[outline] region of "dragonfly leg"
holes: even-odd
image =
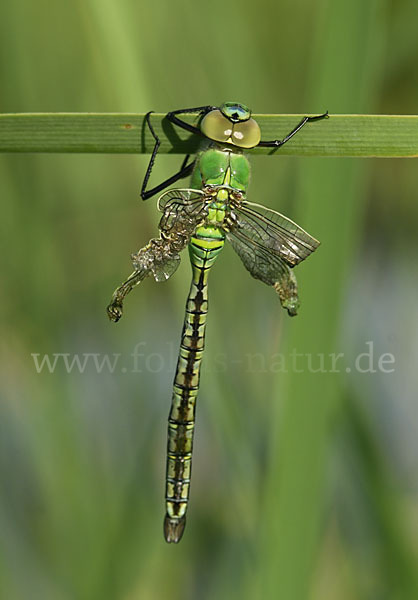
[[[113,294],[111,301],[107,308],[107,313],[110,320],[116,323],[122,317],[123,311],[123,302],[127,294],[150,273],[146,268],[141,270],[135,270],[122,285],[118,287]]]
[[[166,116],[167,119],[174,124],[190,132],[195,134],[202,135],[202,134],[199,128],[179,119],[177,115],[198,113],[203,116],[212,110],[215,110],[217,107],[207,105],[199,107],[182,109],[169,112]]]
[[[321,120],[325,118],[329,118],[328,111],[324,112],[326,113],[320,115],[314,116],[305,116],[296,126],[292,131],[281,140],[263,141],[259,142],[258,146],[265,147],[270,147],[277,148],[283,145],[292,138],[295,134],[299,132],[306,123],[318,120]]]
[[[188,164],[188,161],[191,155],[186,155],[185,159],[184,159],[179,171],[153,188],[147,190],[146,188],[148,184],[157,154],[161,143],[150,121],[150,116],[153,112],[151,111],[146,114],[145,119],[151,133],[155,141],[154,147],[147,168],[141,189],[141,199],[146,200],[177,181],[190,175],[194,167],[195,161]]]

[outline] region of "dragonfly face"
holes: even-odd
[[[164,190],[180,179],[191,175],[189,187],[167,190],[159,197],[158,208],[163,213],[159,225],[160,236],[154,239],[132,256],[134,272],[114,293],[108,309],[109,319],[117,322],[122,316],[123,302],[127,294],[146,277],[152,275],[157,282],[164,281],[174,273],[180,263],[180,252],[188,246],[192,269],[192,280],[188,298],[179,355],[173,387],[173,394],[168,426],[166,482],[166,515],[164,523],[164,534],[167,542],[178,543],[184,531],[189,496],[195,410],[204,345],[206,321],[208,309],[208,274],[226,240],[230,243],[251,276],[270,286],[277,292],[282,306],[290,316],[296,315],[299,304],[296,280],[292,268],[309,256],[320,243],[290,219],[271,209],[247,201],[246,196],[250,174],[250,163],[242,151],[259,145],[276,149],[288,141],[308,122],[325,118],[327,113],[314,117],[304,117],[283,140],[260,141],[260,128],[245,105],[237,103],[224,103],[219,107],[207,106],[174,111],[167,114],[167,119],[176,126],[215,142],[205,145],[190,164],[187,156],[178,172],[151,189],[146,189],[160,143],[150,121],[150,112],[145,119],[156,142],[144,180],[141,195],[144,200]],[[201,126],[180,119],[178,115],[198,113]]]
[[[214,141],[230,144],[239,148],[248,149],[257,146],[261,138],[260,128],[255,120],[251,118],[251,111],[244,105],[236,103],[225,103],[218,108],[207,113],[203,118],[200,125],[201,132],[208,138]]]

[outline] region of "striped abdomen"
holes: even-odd
[[[167,457],[166,488],[166,515],[164,523],[164,533],[167,542],[178,542],[183,534],[189,494],[196,400],[199,386],[200,368],[204,346],[206,319],[208,309],[207,282],[209,270],[224,245],[224,237],[221,232],[212,230],[213,237],[207,237],[207,230],[199,234],[199,229],[190,243],[189,248],[193,277],[187,303],[178,361],[174,382],[171,410],[169,415]]]

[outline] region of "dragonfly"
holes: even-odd
[[[167,542],[178,543],[183,535],[189,498],[196,402],[199,388],[200,371],[204,349],[206,323],[208,311],[208,275],[226,240],[230,243],[251,275],[276,290],[281,304],[290,316],[296,316],[299,305],[297,282],[292,269],[317,249],[319,242],[293,221],[273,209],[248,201],[246,196],[250,177],[250,164],[245,152],[256,147],[279,148],[293,138],[306,124],[327,118],[328,112],[315,116],[306,116],[282,139],[262,140],[259,126],[248,107],[237,102],[227,102],[219,106],[205,106],[176,110],[168,113],[165,118],[174,125],[202,138],[200,148],[194,159],[186,155],[178,172],[150,189],[149,180],[161,142],[151,123],[152,111],[146,114],[145,120],[154,140],[154,146],[141,188],[141,197],[145,200],[161,192],[157,205],[162,214],[159,224],[159,237],[153,239],[136,253],[131,255],[134,271],[114,292],[107,310],[110,320],[116,322],[122,317],[124,299],[131,290],[148,276],[153,276],[157,282],[167,281],[179,267],[181,251],[188,247],[192,273],[191,285],[187,301],[169,416],[166,469],[166,513],[164,521],[164,535]],[[189,187],[168,189],[171,185],[191,175]],[[196,115],[194,124],[184,119],[184,115]]]

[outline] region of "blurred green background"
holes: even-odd
[[[277,156],[254,157],[250,199],[290,215],[323,243],[319,251],[297,270],[302,304],[298,318],[289,320],[272,290],[251,278],[228,246],[211,274],[207,348],[198,405],[191,498],[185,535],[179,546],[165,544],[162,533],[166,430],[172,383],[190,273],[187,259],[173,278],[162,285],[147,279],[128,299],[124,319],[115,327],[104,311],[113,290],[131,271],[129,255],[156,234],[158,216],[154,200],[139,202],[139,190],[148,157],[125,155],[4,155],[0,157],[1,225],[2,235],[0,461],[0,596],[8,600],[256,598],[291,600],[418,599],[418,461],[416,388],[418,293],[416,271],[418,204],[415,200],[418,177],[415,160],[290,158]],[[206,3],[91,0],[67,2],[16,0],[0,7],[0,112],[93,111],[140,112],[241,101],[258,113],[416,113],[418,42],[416,31],[416,0],[340,0]],[[51,373],[46,366],[38,373],[33,355],[54,357],[59,353],[82,359],[89,354],[117,364],[66,368],[62,356]],[[181,157],[163,155],[155,168],[155,182],[174,171]],[[343,354],[334,369],[329,354]]]

